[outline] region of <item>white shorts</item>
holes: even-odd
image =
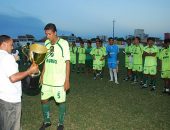
[[[54,98],[57,103],[61,103],[66,101],[66,91],[64,90],[64,86],[53,87],[51,86],[46,85],[42,85],[41,92],[41,100],[46,100],[50,98],[50,97],[54,97]]]

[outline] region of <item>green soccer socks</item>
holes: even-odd
[[[44,120],[44,123],[49,123],[50,121],[50,112],[49,114],[50,108],[48,103],[44,104],[42,104],[42,108]]]

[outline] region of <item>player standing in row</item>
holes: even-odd
[[[150,77],[150,86],[152,86],[152,89],[150,90],[155,90],[156,88],[156,82],[157,66],[157,58],[159,50],[157,46],[153,45],[154,43],[154,39],[149,37],[147,40],[147,46],[145,46],[143,50],[144,50],[143,54],[144,58],[144,64],[143,73],[144,75],[143,80],[143,84],[142,88],[147,88],[148,86],[148,81]]]
[[[77,73],[81,73],[80,72],[84,73],[85,71],[85,64],[86,54],[86,50],[84,46],[84,41],[82,40],[80,40],[80,48],[79,46],[77,53],[78,51],[78,64]]]
[[[135,37],[133,43],[134,44],[132,48],[132,53],[131,53],[133,58],[132,59],[132,65],[133,79],[133,83],[136,83],[140,80],[142,83],[142,77],[143,65],[143,61],[142,57],[143,53],[143,46],[144,45],[140,44],[140,39],[139,37]]]
[[[132,55],[131,54],[133,46],[131,43],[131,39],[129,39],[131,38],[127,39],[126,43],[128,44],[125,46],[125,52],[124,50],[125,56],[125,67],[127,70],[127,74],[125,79],[123,80],[127,81],[131,79],[132,79]]]
[[[74,72],[76,67],[76,62],[77,58],[76,60],[77,56],[77,52],[78,48],[76,46],[75,42],[71,42],[73,43],[70,45],[70,56],[71,60],[70,58],[71,67],[71,71]]]
[[[163,93],[169,93],[170,95],[170,39],[165,39],[164,42],[163,47],[160,52],[159,54],[159,58],[161,61],[161,77],[164,81],[164,84]]]
[[[90,54],[91,50],[93,49],[91,44],[92,44],[90,40],[87,40],[86,54],[86,58],[85,62],[87,71],[87,73],[91,73],[92,72],[93,60],[92,56]]]
[[[92,55],[93,59],[93,66],[94,80],[96,80],[97,76],[100,76],[100,79],[104,78],[102,76],[102,68],[104,57],[105,59],[104,55],[106,55],[104,51],[103,50],[102,48],[101,50],[100,43],[100,39],[96,39],[96,48],[93,48],[91,52],[89,53]]]
[[[97,38],[100,42],[100,47],[102,50],[104,54],[103,56],[104,58],[102,61],[102,67],[101,76],[103,79],[105,65],[106,61],[105,63],[106,52],[106,48],[107,47],[103,46],[103,41],[98,38]]]
[[[110,81],[113,81],[113,73],[114,75],[114,79],[116,84],[120,84],[118,83],[117,74],[118,63],[117,60],[118,62],[118,57],[119,49],[117,45],[115,44],[114,43],[114,39],[110,37],[108,40],[109,44],[106,48],[107,55],[108,59],[108,65],[110,76]]]

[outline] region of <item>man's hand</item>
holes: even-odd
[[[69,80],[65,80],[64,87],[65,92],[66,91],[70,88],[70,84]]]
[[[18,55],[13,55],[15,59],[15,61],[18,61],[20,59]]]
[[[38,65],[34,63],[33,63],[28,70],[29,74],[30,75],[36,73],[38,73],[39,72]]]

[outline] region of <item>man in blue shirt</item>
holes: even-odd
[[[118,60],[119,47],[115,44],[114,45],[114,40],[111,36],[108,40],[109,44],[106,48],[107,55],[108,59],[108,65],[110,76],[110,81],[113,81],[113,73],[114,75],[115,83],[118,84],[119,84],[117,78],[117,74]]]

